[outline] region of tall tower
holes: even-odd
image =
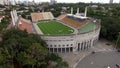
[[[113,0],[109,0],[111,1],[108,3],[113,4]]]
[[[16,28],[18,24],[18,17],[17,12],[18,11],[14,10],[9,13],[11,13],[12,21],[12,26]]]
[[[26,5],[28,5],[28,0],[23,0],[23,4]]]
[[[33,5],[35,5],[35,0],[31,1],[33,2]]]
[[[73,8],[71,6],[71,14],[73,14]]]
[[[87,6],[85,9],[85,17],[87,17]]]
[[[9,0],[11,5],[16,5],[16,1],[14,0]]]
[[[79,14],[79,8],[77,8],[77,14]]]
[[[58,2],[54,0],[50,0],[50,4],[52,5],[57,3]]]
[[[0,4],[3,5],[4,5],[4,0],[0,0]]]

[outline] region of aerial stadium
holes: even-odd
[[[50,52],[55,53],[62,53],[77,52],[88,49],[89,48],[90,48],[96,44],[99,38],[100,28],[101,27],[100,24],[100,20],[94,18],[88,17],[87,16],[87,8],[85,8],[85,12],[84,14],[79,13],[79,8],[77,9],[77,13],[75,14],[73,14],[73,8],[71,8],[71,13],[69,14],[63,14],[56,18],[55,18],[51,12],[45,12],[35,13],[31,13],[31,16],[33,24],[34,29],[38,35],[39,34],[41,37],[41,38],[45,40],[47,44],[47,46]]]

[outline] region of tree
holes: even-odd
[[[47,68],[48,64],[49,66],[49,61],[53,61],[54,60],[51,60],[52,57],[56,57],[56,59],[54,61],[58,61],[59,59],[59,57],[53,54],[49,53],[49,52],[46,47],[45,45],[46,45],[45,41],[41,39],[39,35],[31,34],[29,34],[25,31],[18,30],[16,29],[11,29],[13,30],[8,30],[3,33],[2,36],[2,42],[0,42],[0,66],[2,66],[2,68],[3,68],[6,66],[8,66],[12,68]],[[62,61],[61,57],[60,60]],[[62,62],[61,63],[62,65]],[[7,68],[9,67],[6,67]]]
[[[48,52],[46,48],[45,50],[46,47],[42,44],[45,44],[45,42],[43,42],[43,41],[40,37],[40,36],[32,34],[28,34],[26,31],[22,31],[14,29],[10,30],[9,30],[4,33],[2,37],[3,41],[4,42],[2,42],[0,47],[1,47],[5,48],[2,50],[8,50],[6,51],[2,51],[5,53],[2,53],[6,56],[10,55],[12,58],[10,58],[13,62],[11,63],[16,62],[20,65],[24,65],[19,61],[23,59],[24,62],[25,58],[22,58],[26,55],[25,54],[29,55],[28,59],[29,58],[30,60],[30,56],[32,59],[33,61],[34,59],[35,58],[39,58],[37,57],[41,58],[43,56],[37,56],[39,55],[43,55],[45,58],[45,55],[49,54],[46,52]],[[33,52],[36,53],[34,52],[36,48],[37,51],[35,52],[38,54],[34,55],[34,58],[32,57],[31,56],[32,56]],[[34,47],[34,43],[38,43],[40,45],[35,44],[35,45]],[[33,48],[35,49],[32,50],[32,48]],[[31,48],[31,49],[30,51],[29,49]],[[44,49],[39,49],[42,48]],[[1,58],[3,57],[2,55]],[[29,52],[32,51],[31,52],[31,53]],[[27,54],[29,53],[31,54]],[[8,60],[7,58],[6,60]],[[31,63],[30,61],[29,63]],[[42,51],[43,50],[45,51]],[[2,59],[1,60],[2,62]],[[27,59],[26,60],[27,62]]]
[[[39,43],[34,43],[27,49],[25,50],[27,51],[21,52],[20,52],[17,58],[18,62],[19,60],[20,62],[21,63],[23,67],[27,67],[32,68],[30,67],[35,68],[41,68],[43,66],[47,66],[47,61],[45,61],[48,54],[48,52],[46,48],[41,46]]]

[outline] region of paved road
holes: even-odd
[[[120,64],[120,52],[114,52],[116,51],[112,52],[114,51],[110,52],[100,52],[93,54],[91,54],[87,56],[79,62],[76,68],[107,68],[109,66],[111,68],[117,68],[116,65],[116,64]]]
[[[59,56],[61,56],[66,62],[67,60],[68,65],[69,63],[69,68],[76,68],[76,66],[85,56],[89,55],[92,51],[101,52],[102,51],[103,52],[108,51],[106,52],[111,51],[109,52],[114,51],[113,45],[115,45],[110,42],[104,39],[100,39],[102,40],[99,40],[97,44],[91,48],[78,52],[78,54],[70,53],[64,53],[66,54],[62,53],[64,54],[59,54]],[[112,44],[110,45],[106,45],[107,43]]]

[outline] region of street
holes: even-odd
[[[116,65],[116,64],[120,64],[120,53],[115,51],[111,51],[113,52],[98,52],[94,54],[91,54],[87,56],[79,62],[77,66],[75,67],[78,68],[109,68],[107,67],[112,68],[117,68]]]

